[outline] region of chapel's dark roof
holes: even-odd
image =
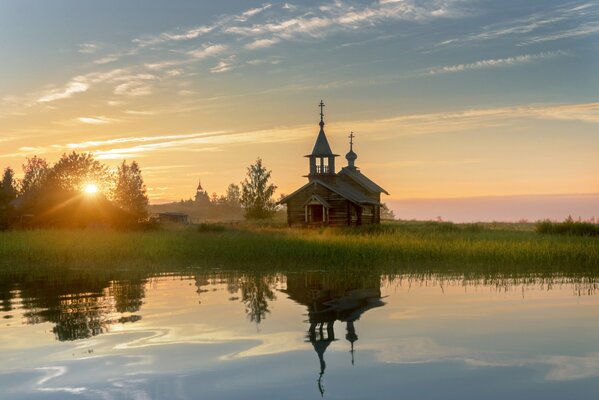
[[[339,171],[338,175],[345,175],[349,177],[361,186],[367,190],[374,193],[384,193],[388,195],[390,194],[384,189],[371,180],[355,168],[344,167]]]
[[[278,202],[281,204],[287,202],[292,198],[310,186],[318,184],[340,195],[346,199],[356,204],[368,204],[381,205],[381,203],[368,197],[347,183],[339,181],[334,184],[332,184],[316,179],[315,179],[300,188],[294,192],[286,196]]]

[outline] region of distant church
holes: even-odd
[[[312,153],[308,155],[310,168],[307,177],[309,182],[294,192],[280,200],[279,203],[287,205],[287,217],[289,225],[320,225],[345,226],[380,223],[381,203],[380,199],[381,193],[390,194],[367,177],[354,165],[358,155],[353,151],[353,133],[350,134],[350,149],[346,156],[348,165],[335,173],[335,158],[339,155],[333,154],[324,131],[324,117],[323,110],[324,104],[321,100],[320,107],[320,130],[315,144]]]

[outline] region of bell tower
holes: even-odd
[[[319,105],[320,109],[320,123],[319,121],[320,130],[318,136],[311,154],[304,156],[309,158],[309,166],[310,168],[308,178],[311,182],[314,179],[328,179],[335,176],[335,158],[339,155],[333,154],[324,131],[324,114],[323,110],[325,106],[322,100]]]

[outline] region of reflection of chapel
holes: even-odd
[[[380,288],[380,281],[378,276],[362,276],[359,282],[342,281],[328,282],[327,278],[318,274],[289,274],[287,278],[287,287],[284,291],[293,301],[307,306],[309,327],[307,337],[307,341],[311,343],[318,356],[320,367],[318,385],[321,395],[324,391],[321,381],[325,372],[326,366],[324,355],[326,350],[332,342],[337,340],[334,327],[336,320],[345,323],[346,332],[345,339],[350,343],[351,363],[354,364],[354,344],[358,339],[354,323],[368,310],[383,306]]]
[[[287,205],[287,216],[289,225],[321,225],[344,226],[379,223],[381,206],[380,197],[381,193],[389,194],[386,190],[379,186],[363,174],[355,165],[357,155],[353,150],[353,141],[354,135],[350,133],[350,149],[346,156],[348,165],[335,173],[335,158],[339,155],[333,154],[324,131],[323,109],[324,105],[321,100],[320,107],[320,130],[315,144],[312,153],[308,155],[310,168],[307,177],[310,182],[284,198],[279,202]]]

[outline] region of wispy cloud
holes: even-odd
[[[270,3],[261,7],[249,9],[237,15],[224,16],[216,20],[213,25],[203,25],[194,27],[176,32],[165,32],[158,35],[149,35],[133,39],[133,43],[140,47],[144,47],[174,41],[174,42],[192,40],[204,35],[212,32],[225,25],[235,22],[243,22],[271,7]]]
[[[563,39],[582,37],[599,34],[599,23],[593,22],[591,23],[586,23],[574,28],[566,30],[556,32],[551,34],[536,36],[530,38],[524,41],[522,44],[531,44],[543,42],[552,41]]]
[[[72,97],[74,94],[86,92],[94,84],[113,80],[118,78],[124,74],[127,71],[123,69],[116,69],[106,72],[95,72],[84,75],[77,76],[70,80],[64,87],[51,89],[47,90],[36,96],[37,97],[36,102],[41,103],[47,103]]]
[[[438,44],[438,46],[457,45],[465,45],[471,42],[492,40],[515,36],[519,38],[521,45],[531,44],[543,41],[551,41],[563,38],[585,36],[598,33],[595,21],[599,16],[599,4],[592,2],[576,2],[557,6],[528,16],[486,26],[479,32],[460,37],[449,39]],[[544,32],[533,36],[529,35],[535,32]],[[564,25],[570,25],[569,29],[564,29]]]
[[[451,65],[432,68],[427,70],[427,74],[451,73],[488,68],[493,68],[526,64],[536,61],[558,57],[567,54],[562,51],[550,51],[548,52],[543,52],[536,54],[528,54],[511,57],[495,59],[480,60],[472,63]]]
[[[233,67],[231,61],[232,60],[220,60],[218,64],[210,69],[211,74],[212,73],[222,73],[231,70]]]
[[[118,60],[118,57],[113,55],[111,56],[106,56],[96,60],[92,63],[99,65],[102,65],[110,63],[115,61]]]
[[[109,124],[115,122],[115,120],[113,119],[102,116],[96,116],[94,117],[81,117],[77,118],[77,121],[82,122],[80,123],[95,125],[100,125]]]
[[[189,55],[193,57],[198,59],[202,59],[207,57],[219,55],[228,49],[227,45],[217,44],[209,44],[202,47],[188,52]]]
[[[70,98],[73,94],[85,92],[89,89],[90,85],[84,81],[80,80],[73,80],[67,84],[64,88],[59,89],[51,90],[47,92],[37,99],[38,102],[43,103],[47,103],[62,99]]]
[[[78,52],[84,54],[92,54],[94,53],[98,50],[99,46],[97,44],[93,43],[84,43],[79,45],[79,47]]]
[[[599,102],[594,103],[541,105],[530,105],[507,107],[473,109],[451,112],[402,115],[379,119],[338,121],[335,125],[336,131],[346,131],[369,132],[368,137],[373,140],[382,140],[392,137],[437,134],[448,134],[489,127],[506,126],[530,119],[575,121],[599,124]],[[144,136],[129,136],[49,145],[41,147],[21,147],[18,153],[13,152],[0,155],[0,157],[22,157],[34,154],[54,154],[72,150],[90,152],[101,159],[117,159],[141,157],[148,153],[163,152],[174,154],[184,152],[207,152],[222,151],[230,146],[268,144],[299,141],[314,136],[314,126],[305,124],[287,127],[274,127],[270,129],[243,131],[217,131],[179,134]],[[454,161],[437,161],[438,164],[465,163],[482,162],[476,158]],[[403,161],[400,166],[414,166],[413,162]],[[107,117],[85,117],[100,120]]]
[[[269,47],[280,42],[280,39],[276,38],[272,38],[268,39],[259,39],[245,45],[245,48],[250,49],[256,49]]]
[[[452,112],[403,115],[387,118],[372,120],[363,120],[342,122],[337,124],[337,129],[349,131],[354,130],[358,132],[378,132],[370,136],[376,137],[424,135],[429,134],[446,134],[456,132],[463,132],[467,130],[501,126],[525,119],[577,121],[588,123],[599,123],[599,102],[593,103],[568,104],[546,105],[529,105],[506,107],[471,109]]]
[[[266,4],[261,7],[258,7],[250,9],[244,12],[238,17],[236,19],[240,21],[245,21],[249,18],[263,12],[264,11],[268,9],[273,5],[270,4]]]

